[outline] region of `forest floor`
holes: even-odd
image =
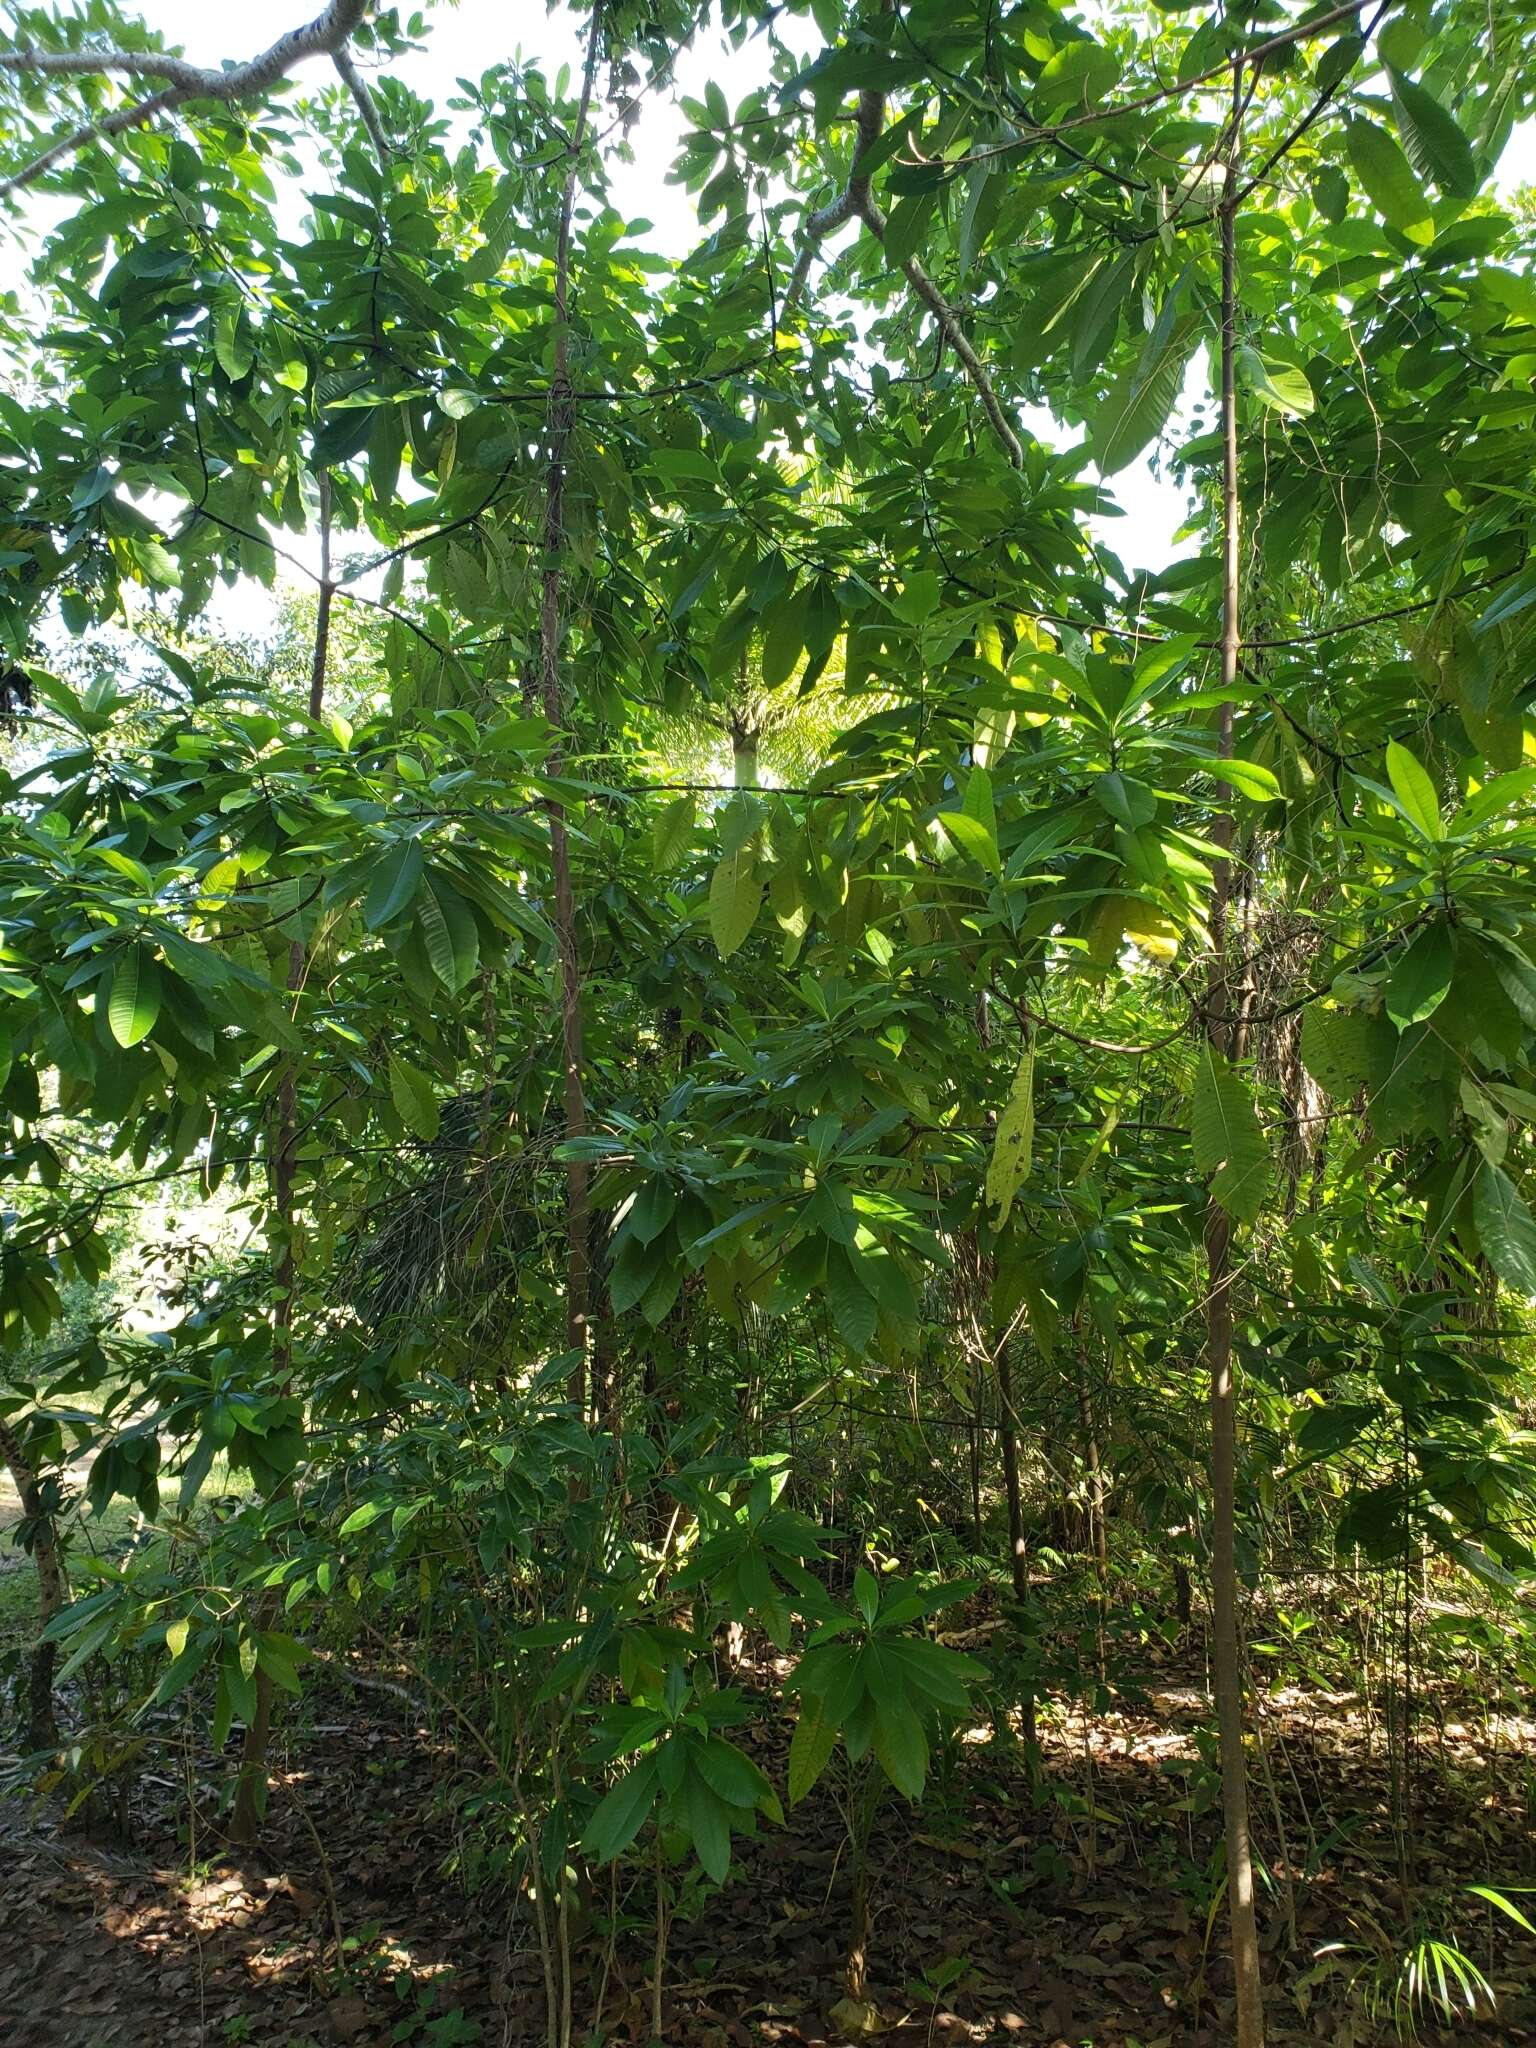
[[[189,1843],[184,1822],[189,1781],[202,1814],[213,1814],[220,1760],[170,1746],[140,1758],[113,1836],[86,1837],[15,1796],[0,1805],[0,2038],[11,2048],[184,2048],[245,2042],[281,2047],[543,2043],[542,1978],[527,1916],[494,1885],[466,1886],[476,1839],[461,1818],[465,1779],[442,1729],[361,1663],[350,1678],[338,1660],[316,1671],[304,1709],[278,1740],[267,1844],[261,1855],[225,1857],[209,1820]],[[1032,1791],[1016,1748],[999,1751],[980,1729],[938,1773],[933,1798],[916,1817],[892,1799],[876,1824],[870,1990],[889,2044],[1014,2043],[1016,2048],[1218,2048],[1232,2037],[1208,1766],[1196,1737],[1207,1719],[1202,1668],[1172,1653],[1133,1710],[1042,1718],[1042,1783]],[[1257,1831],[1272,1855],[1282,1821],[1293,1880],[1294,1937],[1278,1890],[1265,1903],[1271,2041],[1348,2047],[1395,2038],[1389,1999],[1407,1941],[1381,1726],[1358,1696],[1296,1685],[1267,1695]],[[664,2041],[682,2048],[753,2048],[836,2043],[847,1905],[846,1858],[837,1802],[818,1792],[781,1827],[743,1843],[730,1883],[676,1919],[668,1967]],[[1499,1987],[1499,2017],[1419,2034],[1435,2042],[1536,2043],[1536,1945],[1462,1888],[1469,1882],[1529,1883],[1536,1721],[1460,1721],[1465,1699],[1424,1699],[1414,1786],[1415,1901],[1423,1931],[1458,1940]],[[648,1876],[632,1896],[601,1894],[575,1941],[578,2045],[650,2040]],[[783,1755],[763,1756],[780,1783]]]

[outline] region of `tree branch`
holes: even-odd
[[[388,164],[391,152],[371,90],[357,68],[347,43],[332,52],[332,61],[339,76],[352,95],[381,164]]]
[[[885,96],[876,89],[862,90],[855,119],[856,145],[849,177],[843,192],[825,206],[809,214],[803,226],[801,246],[786,295],[782,317],[789,315],[804,290],[814,249],[831,232],[850,219],[859,219],[883,245],[887,218],[872,193],[870,175],[860,175],[859,165],[880,138],[884,122]],[[998,398],[987,368],[970,342],[954,308],[917,256],[903,258],[900,267],[915,295],[932,311],[941,333],[953,349],[977,393],[992,430],[1015,469],[1023,466],[1024,449]]]
[[[0,184],[2,197],[34,182],[50,169],[92,143],[139,125],[189,100],[240,101],[264,91],[312,55],[329,55],[351,91],[381,158],[387,157],[387,146],[371,97],[353,65],[347,46],[364,17],[369,0],[332,0],[316,18],[290,31],[246,62],[218,68],[202,67],[170,53],[127,51],[110,47],[61,52],[42,51],[30,46],[0,53],[0,72],[41,77],[94,77],[113,75],[161,81],[161,89],[94,122],[81,125]]]

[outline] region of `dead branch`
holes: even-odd
[[[160,82],[160,89],[105,116],[77,127],[0,184],[2,196],[34,183],[49,170],[91,144],[144,124],[159,114],[196,99],[233,104],[263,92],[312,55],[329,55],[352,94],[382,160],[388,153],[379,118],[366,85],[356,70],[348,47],[367,10],[368,0],[331,0],[320,15],[283,36],[246,62],[217,68],[202,67],[168,53],[127,51],[111,47],[52,53],[28,46],[0,53],[0,72],[39,77],[92,77],[115,75]]]

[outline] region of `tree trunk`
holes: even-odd
[[[743,715],[733,713],[729,721],[729,733],[732,749],[732,775],[733,787],[740,791],[759,787],[759,734]],[[742,686],[744,690],[746,662],[743,656],[742,669]]]
[[[38,1580],[38,1638],[31,1651],[28,1672],[26,1723],[26,1742],[30,1752],[56,1751],[60,1742],[53,1685],[57,1645],[41,1639],[43,1632],[67,1602],[67,1582],[60,1551],[51,1519],[44,1510],[39,1480],[13,1426],[0,1419],[0,1455],[9,1469],[24,1513],[32,1529],[30,1550]]]
[[[997,1353],[996,1368],[999,1397],[999,1440],[1007,1503],[1009,1564],[1013,1592],[1018,1601],[1026,1600],[1028,1593],[1025,1538],[1010,1346],[1005,1342]]]
[[[1235,1539],[1237,1456],[1237,1414],[1232,1352],[1231,1231],[1227,1214],[1213,1201],[1208,1204],[1205,1231],[1208,1272],[1206,1331],[1210,1375],[1213,1661],[1220,1748],[1231,1945],[1237,1997],[1236,2048],[1263,2048],[1264,2020],[1250,1833],[1242,1662],[1238,1623]],[[1239,677],[1239,520],[1235,365],[1236,345],[1235,284],[1242,66],[1233,68],[1233,103],[1227,142],[1224,192],[1220,210],[1221,268],[1221,409],[1223,440],[1223,607],[1221,641],[1222,689],[1218,753],[1225,760],[1233,753],[1233,700]],[[1231,885],[1232,818],[1228,813],[1212,827],[1223,856],[1214,863],[1210,925],[1212,960],[1205,1033],[1214,1052],[1225,1057],[1229,1043],[1227,932]]]
[[[297,1147],[299,1130],[296,1061],[287,1059],[278,1083],[276,1124],[271,1147],[271,1193],[280,1236],[274,1269],[273,1360],[285,1396],[291,1392],[293,1355],[292,1341],[297,1273],[295,1248]],[[256,1709],[244,1732],[229,1834],[236,1846],[253,1847],[259,1838],[266,1800],[267,1760],[274,1703],[272,1679],[259,1664],[254,1675]],[[320,578],[307,712],[311,722],[318,722],[323,712],[334,585],[331,581],[331,489],[329,475],[322,470],[318,478],[320,525]],[[290,943],[286,986],[294,1013],[307,975],[308,950],[302,938]],[[255,1618],[259,1629],[270,1627],[277,1614],[276,1589],[263,1596]]]
[[[570,140],[557,239],[554,284],[554,349],[547,424],[548,457],[539,638],[539,687],[544,713],[555,737],[545,772],[558,779],[563,767],[564,710],[561,665],[566,459],[575,420],[575,402],[570,377],[570,248],[581,152],[585,139],[598,54],[601,5],[594,4],[577,118]],[[582,1006],[582,976],[565,806],[556,796],[543,804],[549,825],[553,891],[553,922],[558,960],[565,1139],[578,1140],[587,1135]],[[572,1355],[567,1394],[580,1415],[586,1413],[590,1346],[591,1265],[589,1247],[590,1194],[589,1165],[583,1158],[566,1160],[566,1301],[567,1347]]]

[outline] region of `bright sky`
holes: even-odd
[[[733,52],[720,36],[708,32],[679,61],[672,90],[649,95],[630,138],[636,162],[619,173],[615,194],[629,218],[653,222],[652,242],[667,254],[682,255],[698,232],[691,197],[666,179],[687,124],[675,95],[699,98],[712,78],[733,105],[765,77],[765,52],[756,40]],[[521,51],[539,59],[549,74],[568,63],[574,74],[582,58],[577,22],[569,12],[509,6],[507,0],[453,0],[430,9],[426,50],[403,59],[412,88],[444,109],[457,81]],[[192,60],[211,65],[254,53],[246,44],[279,33],[290,10],[295,25],[313,12],[314,0],[266,0],[263,6],[238,10],[211,8],[205,0],[142,0],[137,12]],[[1193,545],[1175,538],[1188,512],[1185,495],[1142,460],[1116,477],[1113,490],[1125,517],[1093,521],[1104,541],[1131,567],[1158,569]],[[1536,177],[1536,122],[1518,129],[1500,167],[1499,186],[1503,191]],[[226,595],[219,611],[228,630],[259,630],[268,602],[263,591]],[[780,16],[778,33],[802,54],[811,55],[822,45],[812,20]],[[1046,411],[1031,408],[1023,423],[1043,441],[1059,444],[1071,436]],[[1185,403],[1204,377],[1204,357],[1194,359]]]

